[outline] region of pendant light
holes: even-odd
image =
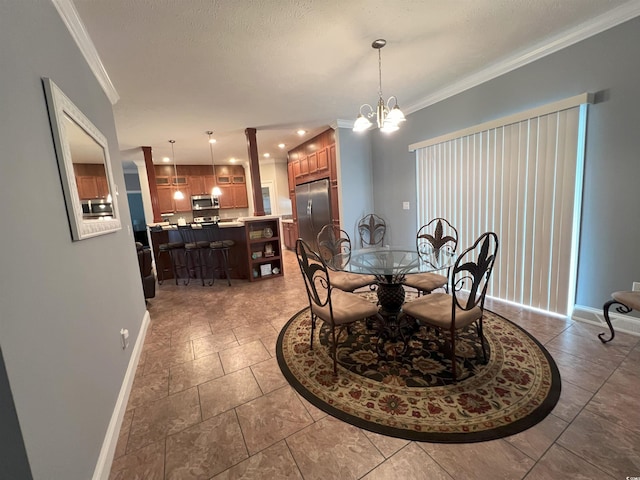
[[[353,129],[354,132],[361,132],[367,130],[373,125],[369,119],[376,115],[378,129],[385,133],[389,133],[399,129],[399,124],[406,120],[404,115],[398,105],[396,96],[392,96],[385,102],[382,95],[381,64],[381,50],[386,44],[386,40],[382,39],[377,39],[372,44],[372,48],[378,49],[379,71],[379,87],[378,94],[379,98],[375,110],[370,104],[363,104],[360,108],[360,112],[354,124]],[[366,107],[370,110],[363,114],[363,109]],[[391,106],[393,100],[395,106]]]
[[[174,148],[175,140],[169,140],[170,144],[171,142],[172,155],[174,166],[174,178],[176,182],[177,180],[177,171],[175,155]],[[184,198],[184,194],[178,189],[175,190],[173,198],[176,200],[183,200]]]
[[[215,180],[215,168],[213,152],[213,145],[217,141],[212,137],[213,131],[207,131],[209,139],[209,144],[211,160],[212,168],[212,173]],[[219,203],[218,198],[222,193],[220,188],[217,185],[212,188],[211,194],[213,201],[214,207],[217,208]]]

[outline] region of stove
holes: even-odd
[[[194,217],[193,220],[194,223],[217,223],[219,220],[219,216],[206,216],[204,217]]]

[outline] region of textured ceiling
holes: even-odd
[[[370,43],[378,37],[388,40],[382,52],[382,96],[396,95],[406,114],[425,104],[425,99],[494,65],[513,58],[627,2],[622,0],[281,0],[73,0],[78,12],[121,99],[114,106],[120,149],[126,152],[141,146],[152,146],[156,163],[171,151],[168,140],[174,138],[177,163],[211,163],[205,130],[213,130],[217,143],[214,150],[215,163],[224,163],[232,156],[246,162],[247,148],[244,130],[248,127],[257,128],[259,154],[269,153],[277,159],[287,155],[275,145],[283,141],[289,149],[305,140],[294,133],[297,128],[306,128],[312,136],[340,120],[354,120],[361,104],[377,102],[378,78],[378,58]]]

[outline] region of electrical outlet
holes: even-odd
[[[122,346],[123,350],[127,348],[129,345],[128,339],[129,335],[129,333],[128,329],[124,329],[124,328],[120,330]]]
[[[632,287],[632,291],[640,291],[640,282],[633,282]]]
[[[403,209],[405,210],[409,210],[410,208],[410,202],[406,201],[404,201],[402,205]]]

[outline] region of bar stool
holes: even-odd
[[[177,256],[180,250],[184,248],[184,242],[168,242],[166,243],[162,243],[158,245],[158,257],[156,262],[156,266],[158,279],[158,284],[162,285],[165,279],[165,272],[169,271],[172,272],[176,285],[178,285],[177,264]],[[163,257],[167,259],[170,266],[170,268],[161,267],[163,264]]]
[[[220,226],[216,223],[207,225],[203,225],[203,229],[206,233],[206,238],[210,241],[209,246],[209,257],[211,261],[211,279],[209,283],[210,287],[214,283],[216,270],[212,256],[216,255],[221,263],[229,286],[231,287],[229,261],[229,249],[236,243],[232,240],[219,240]]]
[[[204,280],[203,259],[201,254],[202,250],[209,247],[209,241],[197,240],[196,231],[190,226],[185,226],[179,225],[178,228],[182,239],[184,243],[184,266],[186,273],[186,279],[183,285],[188,285],[190,281],[192,272],[197,277],[198,273],[202,283],[204,287]]]

